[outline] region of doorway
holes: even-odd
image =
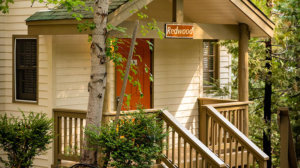
[[[151,108],[151,82],[150,78],[152,57],[152,52],[149,46],[149,42],[152,42],[151,39],[136,39],[137,44],[135,47],[135,51],[132,58],[132,67],[130,71],[125,92],[123,103],[121,110],[135,110],[139,107],[142,108],[147,109]],[[126,65],[131,43],[131,39],[120,39],[122,40],[120,44],[118,44],[118,51],[126,60],[120,65],[116,67],[116,96],[120,96],[121,91],[123,82],[123,77]]]

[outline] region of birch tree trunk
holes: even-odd
[[[91,58],[91,70],[90,81],[88,85],[89,95],[88,107],[87,111],[86,126],[92,125],[97,127],[100,126],[102,118],[103,103],[105,91],[107,74],[106,71],[106,54],[105,52],[106,48],[105,43],[107,32],[107,18],[108,14],[109,0],[95,0],[94,9],[94,22],[96,27],[92,32],[92,42],[90,50]],[[87,140],[86,137],[84,141],[83,151],[81,154],[81,163],[97,165],[97,150],[90,150],[92,147]]]

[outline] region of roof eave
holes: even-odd
[[[257,8],[254,5],[254,4],[244,0],[229,0],[238,8],[251,20],[258,26],[262,33],[258,33],[261,34],[265,34],[263,35],[254,35],[254,37],[273,37],[274,33],[275,25],[272,21]]]

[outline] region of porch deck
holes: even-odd
[[[226,100],[203,98],[199,98],[199,136],[198,138],[178,122],[174,116],[166,110],[154,109],[149,109],[145,111],[151,113],[159,113],[159,118],[164,121],[164,130],[169,133],[164,142],[167,145],[163,152],[163,157],[155,167],[163,165],[169,167],[187,167],[191,168],[206,167],[235,167],[242,166],[253,167],[258,166],[262,168],[266,167],[266,163],[268,156],[261,151],[256,145],[247,138],[248,130],[248,106],[249,102],[239,102],[231,100]],[[85,126],[85,121],[86,111],[80,110],[58,109],[54,109],[55,129],[57,136],[55,140],[54,155],[54,163],[51,167],[56,167],[66,161],[78,162],[84,136],[83,129]],[[106,122],[110,120],[114,117],[115,113],[103,113],[103,121]]]

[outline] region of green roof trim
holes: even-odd
[[[75,9],[74,12],[68,12],[67,9],[63,8],[64,7],[60,7],[58,8],[46,11],[40,11],[35,13],[28,18],[27,17],[26,22],[35,21],[58,20],[73,19],[75,18],[71,15],[74,13],[79,13],[83,15],[83,19],[91,19],[93,18],[93,14],[91,11],[87,11],[83,9]],[[129,1],[130,0],[112,0],[111,4],[109,5],[109,9],[108,13],[110,14],[111,13],[117,9],[122,5]],[[88,1],[87,3],[86,1],[86,6],[93,6],[94,1]]]

